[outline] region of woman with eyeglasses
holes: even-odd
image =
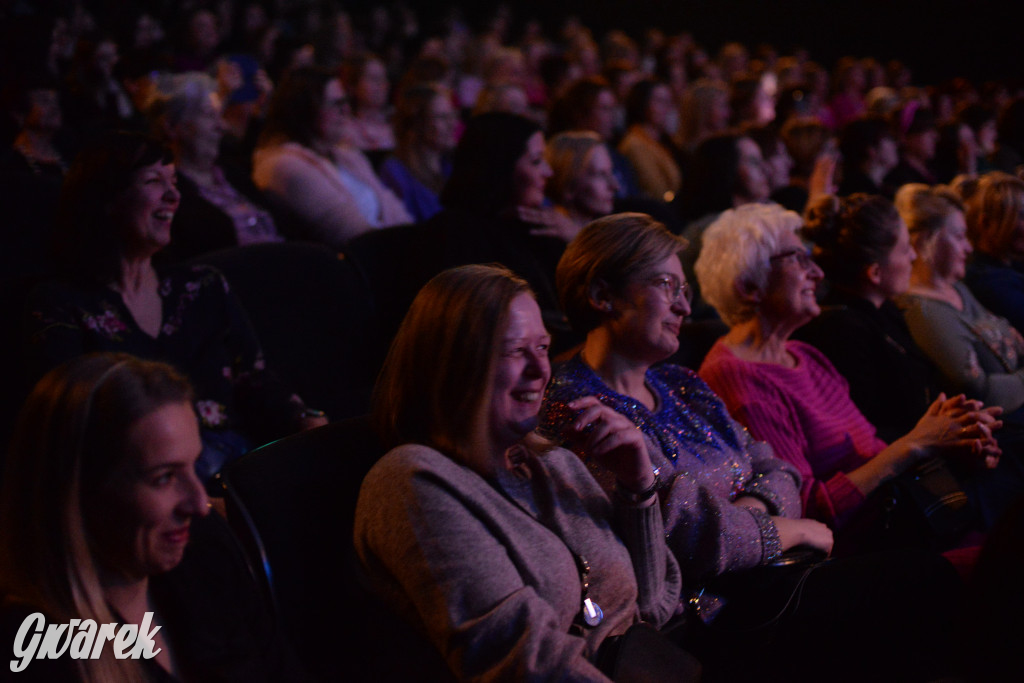
[[[918,634],[931,633],[944,621],[931,607],[933,591],[954,594],[957,580],[950,565],[932,555],[900,555],[913,572],[893,571],[893,561],[870,556],[815,563],[808,558],[831,552],[833,532],[820,521],[801,518],[800,477],[796,467],[775,457],[769,444],[757,440],[730,415],[721,399],[691,370],[662,362],[676,351],[681,322],[689,312],[689,289],[677,256],[687,243],[644,214],[616,214],[589,223],[569,245],[557,268],[557,284],[562,305],[575,331],[587,334],[583,349],[553,373],[540,414],[539,434],[576,451],[606,490],[614,490],[615,478],[575,436],[604,425],[582,413],[575,401],[591,396],[630,420],[642,435],[658,478],[653,486],[661,506],[667,539],[683,573],[693,623],[705,622],[686,643],[701,657],[708,680],[735,681],[764,680],[764,658],[772,660],[772,680],[862,680],[884,660],[897,680],[916,680],[916,674],[899,679],[923,662],[938,663],[941,657],[916,650]],[[848,651],[856,633],[872,632],[881,643],[851,661]],[[893,606],[884,625],[877,624],[877,601]],[[839,675],[831,662],[850,661],[850,669]],[[898,642],[903,651],[882,652]],[[902,637],[889,638],[880,632],[888,630]]]
[[[399,198],[381,182],[365,154],[344,142],[347,123],[351,115],[348,99],[340,80],[328,69],[309,66],[292,70],[276,89],[270,104],[266,123],[253,158],[253,181],[275,206],[292,214],[303,237],[339,248],[355,236],[377,228],[413,222]]]
[[[841,534],[872,493],[887,480],[934,455],[947,454],[995,467],[1000,453],[991,431],[1000,425],[990,410],[960,396],[948,399],[941,393],[910,432],[887,445],[852,401],[848,385],[820,350],[791,338],[792,333],[821,313],[815,292],[824,275],[796,234],[802,223],[800,216],[775,205],[750,205],[727,211],[708,228],[695,269],[705,296],[731,328],[708,353],[699,374],[724,400],[731,414],[747,426],[754,437],[771,443],[776,455],[794,466],[800,474],[804,514],[825,522]]]
[[[799,477],[792,467],[774,458],[768,446],[754,440],[729,416],[722,403],[692,371],[662,362],[678,350],[680,325],[689,313],[689,290],[677,255],[687,244],[646,214],[617,214],[589,223],[569,246],[558,265],[557,284],[561,303],[575,331],[587,334],[581,350],[555,372],[542,409],[542,431],[557,440],[577,416],[569,405],[577,398],[592,395],[630,419],[645,434],[654,467],[659,469],[670,544],[678,556],[690,559],[684,570],[693,580],[768,563],[793,546],[806,543],[827,553],[832,545],[831,533],[821,523],[800,519]],[[607,474],[599,474],[598,479],[608,485]]]

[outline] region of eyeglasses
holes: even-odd
[[[801,268],[806,270],[811,268],[814,263],[810,250],[801,248],[795,248],[769,257],[769,262],[780,261],[792,257]]]
[[[691,288],[688,282],[680,281],[677,277],[670,275],[653,278],[650,282],[650,284],[659,288],[666,297],[669,303],[676,303],[682,296],[688,304],[692,301],[693,293]]]

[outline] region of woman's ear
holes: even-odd
[[[866,280],[870,283],[877,286],[881,281],[881,268],[880,264],[876,262],[867,266],[864,272]]]
[[[738,278],[734,283],[734,288],[741,300],[748,304],[757,304],[762,301],[764,293],[761,288],[751,281],[743,278]]]
[[[593,309],[602,312],[611,312],[612,308],[612,293],[611,288],[605,280],[596,277],[590,284],[588,291],[588,301]]]

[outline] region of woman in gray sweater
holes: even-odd
[[[502,267],[467,266],[445,271],[429,282],[416,298],[392,346],[377,387],[373,414],[383,436],[395,447],[370,471],[362,487],[356,510],[355,544],[361,563],[384,602],[428,636],[459,680],[607,680],[602,645],[641,619],[662,626],[678,611],[680,588],[679,568],[666,546],[661,515],[654,496],[656,480],[643,438],[630,422],[590,397],[577,401],[579,416],[570,436],[617,474],[620,489],[609,498],[575,455],[563,449],[543,450],[531,435],[550,370],[547,355],[549,339],[528,284]]]

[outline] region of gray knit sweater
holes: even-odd
[[[640,618],[662,626],[676,611],[681,590],[679,569],[667,548],[659,506],[636,508],[616,501],[613,505],[576,455],[559,448],[541,457],[529,456],[513,471],[504,471],[492,482],[439,452],[418,444],[396,447],[372,468],[362,486],[356,510],[355,546],[363,567],[386,602],[426,634],[460,680],[581,681],[607,680],[591,662],[599,646],[608,636],[620,634]],[[573,552],[584,556],[591,567],[589,596],[604,610],[604,621],[580,635],[569,633],[581,606],[581,584]]]

